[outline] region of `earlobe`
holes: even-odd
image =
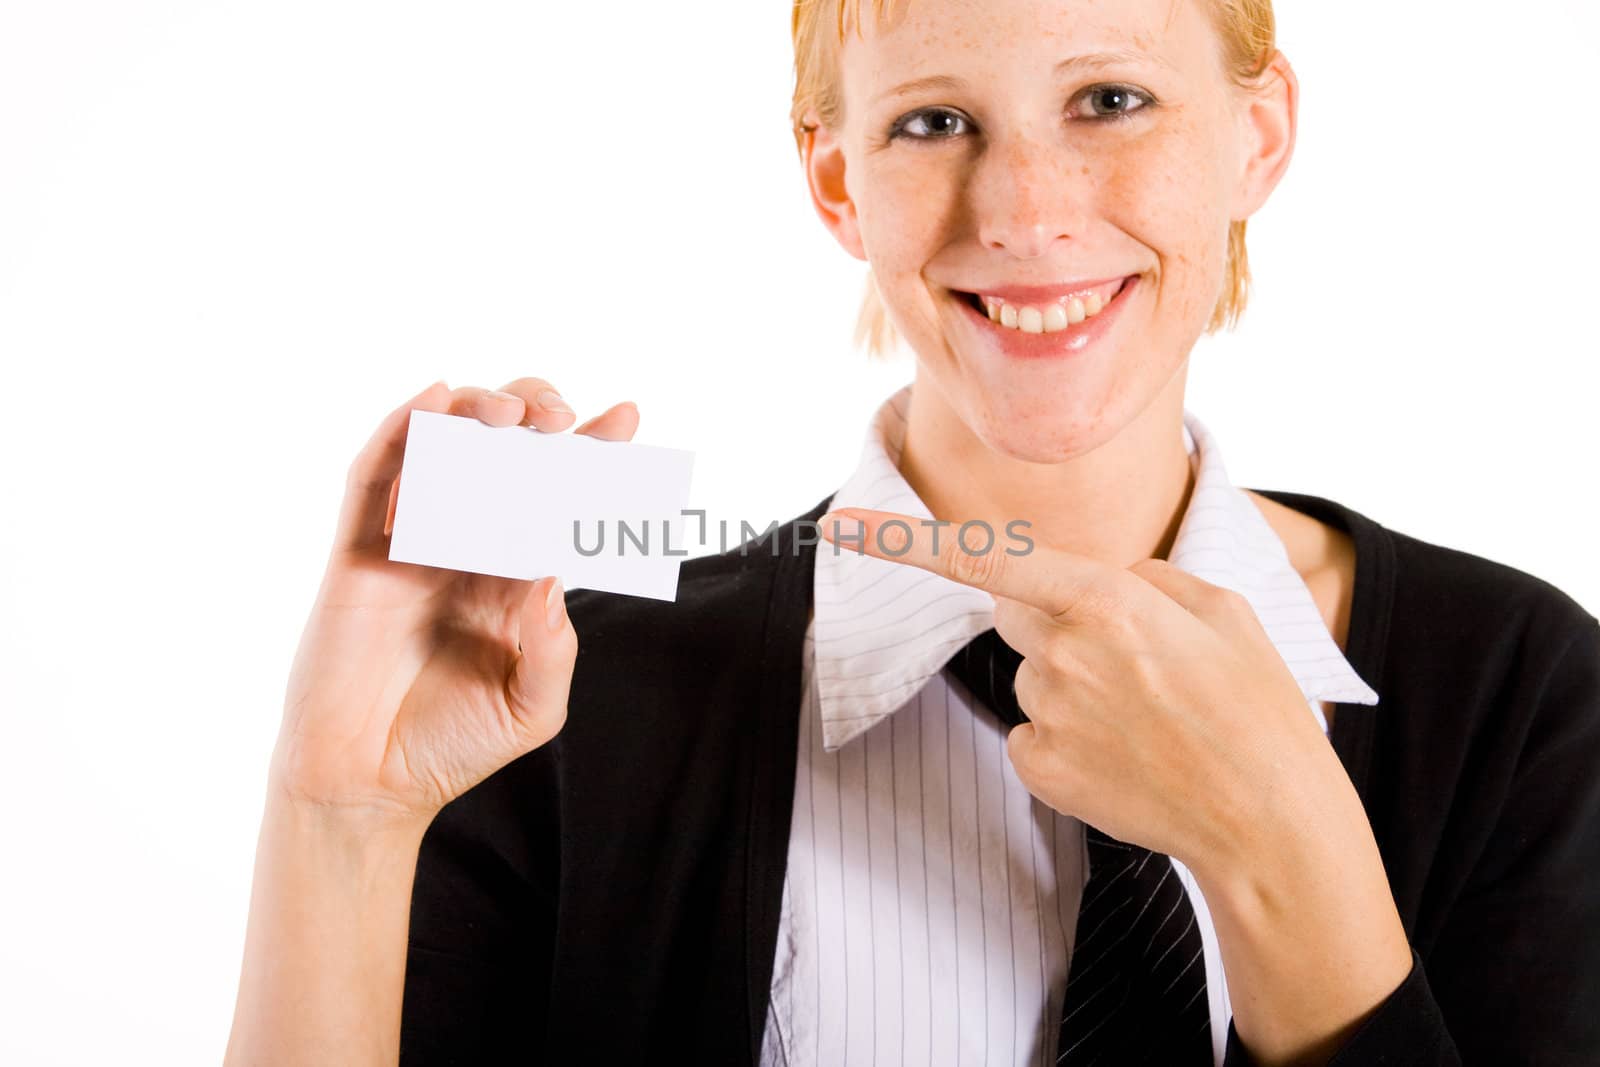
[[[829,231],[847,252],[864,262],[867,258],[861,239],[855,206],[850,197],[845,179],[846,162],[842,144],[832,131],[816,122],[813,114],[807,118],[811,123],[802,147],[804,167],[814,208]]]
[[[1296,136],[1299,88],[1296,76],[1286,57],[1279,50],[1249,93],[1243,120],[1245,150],[1241,169],[1237,203],[1232,217],[1235,221],[1247,219],[1263,205],[1286,171],[1292,157]]]

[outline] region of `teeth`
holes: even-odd
[[[1063,302],[1058,302],[1040,307],[1032,305],[1018,306],[1010,304],[999,298],[983,297],[989,319],[1004,327],[1028,333],[1054,333],[1080,323],[1100,313],[1108,301],[1098,292],[1091,292],[1085,297],[1073,297]]]

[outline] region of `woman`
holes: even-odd
[[[421,408],[562,432],[576,419],[547,381],[524,377],[495,392],[435,384],[391,412],[352,465],[336,544],[294,667],[265,813],[230,1062],[610,1062],[1083,1061],[1091,1048],[1111,1062],[1587,1062],[1596,1054],[1600,953],[1600,623],[1558,590],[1514,569],[1407,537],[1322,497],[1229,488],[1214,438],[1182,407],[1187,361],[1197,337],[1238,315],[1246,288],[1244,225],[1285,172],[1294,144],[1297,87],[1264,0],[913,0],[885,13],[796,0],[796,131],[815,209],[837,241],[873,271],[865,332],[880,345],[893,327],[916,354],[916,382],[881,408],[857,470],[839,492],[749,546],[687,563],[673,604],[391,564],[385,551],[408,411]],[[1012,533],[1022,519],[1026,549],[979,551],[949,535],[962,525]],[[628,440],[638,412],[620,403],[575,431]],[[902,843],[949,880],[948,899],[903,877]],[[938,761],[894,738],[954,736],[965,723],[973,740]],[[1275,574],[1288,607],[1308,610],[1285,631],[1254,579]],[[1144,956],[1088,955],[1105,928]],[[1209,570],[1206,551],[1253,568]],[[1204,529],[1257,552],[1204,543]]]

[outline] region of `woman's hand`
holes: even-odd
[[[262,822],[235,1016],[225,1059],[227,1064],[394,1064],[398,1054],[412,887],[423,835],[439,808],[505,764],[551,739],[564,723],[578,641],[553,576],[527,582],[389,561],[386,556],[411,410],[476,417],[493,426],[527,425],[549,433],[566,429],[575,416],[543,379],[521,378],[497,392],[435,384],[389,413],[351,465],[332,553],[293,664]],[[630,440],[637,427],[638,411],[625,401],[578,427],[576,432],[614,440]]]
[[[411,409],[475,417],[492,426],[526,425],[551,433],[566,429],[576,417],[547,381],[530,377],[511,381],[498,392],[436,383],[389,414],[350,466],[333,550],[294,661],[273,766],[273,780],[290,800],[333,810],[428,821],[439,808],[503,765],[548,741],[563,726],[577,644],[557,578],[518,580],[389,561],[388,547]],[[610,440],[630,440],[637,428],[638,412],[625,401],[592,418],[574,431]]]
[[[1124,568],[1038,545],[1027,555],[1011,555],[994,545],[977,555],[910,515],[843,507],[821,518],[822,534],[832,542],[902,564],[920,567],[995,595],[995,631],[1024,658],[1016,679],[1017,700],[1030,719],[1008,733],[1008,754],[1022,783],[1042,801],[1113,836],[1176,857],[1194,873],[1215,924],[1239,1037],[1262,1065],[1323,1063],[1410,971],[1411,953],[1363,805],[1293,676],[1244,597],[1154,558]]]
[[[933,571],[995,595],[995,631],[1024,657],[1016,678],[1016,697],[1030,719],[1008,734],[1008,755],[1028,790],[1058,811],[1079,817],[1114,837],[1176,856],[1192,867],[1235,862],[1266,814],[1292,803],[1303,786],[1341,769],[1293,675],[1243,597],[1154,558],[1123,568],[1037,545],[1027,555],[1011,555],[997,542],[984,554],[967,553],[948,532],[933,546],[932,531],[913,517],[846,507],[839,517],[865,520],[868,554]],[[896,517],[914,530],[908,546],[898,525],[883,526]],[[832,515],[822,518],[824,535],[832,534]],[[889,554],[876,547],[880,528]],[[861,544],[848,535],[843,546]]]

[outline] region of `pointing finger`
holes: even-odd
[[[1122,568],[1078,554],[1041,546],[1030,539],[1004,539],[985,522],[961,524],[866,508],[846,507],[825,514],[820,521],[822,535],[833,543],[900,564],[919,567],[961,583],[1031,605],[1063,622],[1084,621],[1132,606],[1148,605],[1157,591]],[[864,524],[857,534],[852,519]]]

